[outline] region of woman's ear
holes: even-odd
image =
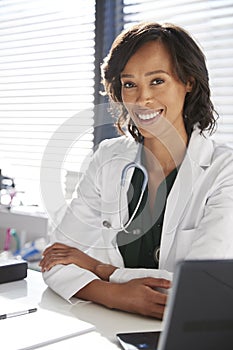
[[[191,92],[194,84],[194,79],[192,76],[187,82],[186,86],[186,90],[187,92]]]

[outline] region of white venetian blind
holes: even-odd
[[[207,58],[207,66],[209,70],[211,91],[212,93],[212,100],[220,116],[218,123],[218,128],[214,138],[219,141],[233,145],[233,0],[195,0],[191,1],[185,0],[135,0],[124,0],[124,14],[125,26],[145,20],[154,20],[160,23],[169,22],[182,26],[191,33],[201,46]]]
[[[94,78],[95,0],[0,0],[0,136],[0,165],[3,175],[15,177],[16,189],[25,191],[24,200],[34,204],[40,204],[40,179],[41,161],[46,148],[48,166],[55,169],[61,164],[55,160],[64,152],[64,141],[67,141],[68,149],[66,153],[62,171],[79,171],[83,160],[91,153],[93,144],[93,113],[78,113],[85,110],[91,111],[94,103]],[[52,137],[58,141],[47,149],[46,146]]]

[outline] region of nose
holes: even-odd
[[[136,101],[137,104],[142,106],[146,106],[150,104],[153,100],[153,97],[152,90],[148,87],[143,86],[138,89],[138,93]]]

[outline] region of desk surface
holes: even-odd
[[[115,336],[119,332],[147,331],[154,330],[161,330],[162,324],[158,320],[115,310],[111,310],[96,304],[84,302],[80,302],[74,305],[67,302],[57,295],[45,285],[41,273],[36,271],[28,270],[28,277],[24,280],[4,284],[0,284],[0,303],[2,297],[24,303],[33,303],[39,307],[49,310],[55,311],[62,314],[71,316],[90,323],[96,327],[96,331],[71,338],[49,345],[39,348],[46,350],[57,350],[85,348],[91,348],[100,349],[115,350],[120,348]]]

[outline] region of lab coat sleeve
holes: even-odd
[[[93,280],[98,279],[94,274],[86,270],[79,268],[75,264],[65,265],[67,266],[58,265],[54,266],[51,270],[43,273],[44,280],[56,293],[68,301],[68,302],[73,303],[79,302],[83,300],[76,298],[72,298],[77,291],[81,289]]]
[[[120,269],[116,269],[110,277],[110,282],[117,283],[124,283],[136,278],[144,278],[148,277],[159,278],[163,278],[168,280],[172,280],[173,275],[172,273],[165,270],[157,269],[151,269],[139,268],[135,269],[129,268],[118,268]]]
[[[95,153],[86,173],[78,188],[77,198],[73,199],[64,216],[60,224],[53,233],[51,239],[51,243],[58,242],[77,248],[105,263],[110,263],[109,258],[109,252],[105,247],[102,233],[101,214],[101,200],[100,196],[101,186],[101,178],[100,174],[101,168],[101,159],[102,155],[101,150]],[[81,268],[73,264],[68,265],[57,265],[42,274],[46,284],[63,298],[70,301],[70,298],[86,285],[92,281],[99,278],[96,275],[89,271]]]

